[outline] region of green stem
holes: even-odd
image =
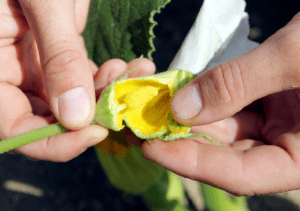
[[[1,154],[10,150],[12,150],[27,144],[40,140],[53,136],[60,134],[69,130],[67,129],[60,124],[59,123],[55,123],[50,125],[24,134],[11,138],[0,141],[0,154]],[[136,69],[140,63],[143,57],[143,55],[141,55],[137,64],[130,70],[126,73],[117,79],[120,79],[124,77]],[[97,120],[96,122],[95,118],[91,124],[96,124]]]
[[[24,145],[40,140],[56,135],[60,134],[64,132],[69,131],[68,130],[58,123],[54,123],[45,127],[37,129],[21,135],[11,138],[0,141],[0,154],[17,148]]]
[[[203,183],[200,183],[201,190],[202,196],[206,206],[207,210],[212,211],[249,211],[248,205],[245,197],[237,197],[235,196],[231,197],[224,191],[211,186]]]

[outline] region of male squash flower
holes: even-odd
[[[127,79],[123,78],[135,69],[133,69],[120,77],[105,89],[102,93],[97,103],[97,108],[94,122],[111,129],[109,136],[95,147],[96,153],[105,171],[110,182],[120,189],[129,193],[138,194],[144,193],[160,181],[166,170],[162,167],[143,158],[141,149],[127,142],[124,129],[125,125],[130,128],[135,135],[142,139],[146,139],[159,138],[166,141],[170,141],[176,139],[202,136],[214,142],[216,142],[205,134],[190,134],[190,127],[175,122],[170,113],[170,106],[171,100],[176,91],[196,77],[195,75],[189,72],[181,70],[173,70],[154,75],[137,78]],[[167,185],[169,188],[174,186],[177,191],[173,192],[174,198],[165,199],[169,203],[176,198],[178,203],[183,196],[183,188],[181,183],[175,182]]]
[[[167,141],[183,138],[188,138],[198,136],[204,136],[212,141],[212,139],[203,134],[194,135],[190,133],[190,127],[175,122],[170,113],[170,105],[172,97],[176,91],[196,77],[195,75],[189,72],[181,70],[173,70],[162,73],[138,78],[126,79],[122,79],[131,72],[128,72],[116,80],[103,91],[100,98],[97,103],[97,110],[95,118],[95,122],[99,124],[115,131],[121,131],[125,126],[123,122],[129,127],[136,136],[142,139],[149,139],[158,138]]]

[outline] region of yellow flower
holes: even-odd
[[[97,109],[95,121],[99,124],[115,131],[120,131],[125,127],[124,123],[129,127],[136,136],[142,139],[146,139],[159,138],[167,141],[182,138],[187,138],[193,135],[189,133],[190,127],[182,125],[174,121],[170,113],[170,104],[172,97],[177,90],[193,79],[196,76],[189,72],[181,70],[172,70],[159,74],[138,78],[122,80],[122,76],[104,90],[97,104]]]
[[[170,104],[172,97],[176,91],[192,80],[196,76],[189,72],[180,70],[174,70],[154,75],[131,79],[123,79],[126,74],[116,80],[103,91],[97,103],[97,110],[94,122],[111,129],[109,136],[95,147],[96,153],[111,183],[120,189],[134,194],[141,193],[147,190],[160,179],[165,171],[163,167],[147,160],[143,158],[141,149],[127,142],[124,129],[125,125],[130,128],[135,135],[142,139],[146,139],[159,138],[168,141],[181,138],[186,138],[198,136],[203,136],[213,141],[211,138],[203,134],[189,134],[190,127],[182,125],[174,121],[170,113]]]

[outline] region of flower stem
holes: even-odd
[[[59,123],[55,123],[48,126],[28,132],[29,133],[22,134],[18,136],[0,141],[0,154],[1,154],[10,150],[12,150],[27,144],[40,140],[53,136],[60,134],[69,130],[67,129],[60,124]],[[137,64],[130,70],[119,78],[120,79],[121,79],[136,69],[140,63],[143,57],[143,55],[141,55]],[[90,124],[95,124],[98,122],[94,119],[92,123]]]
[[[67,129],[60,124],[59,123],[55,123],[45,127],[34,130],[24,134],[0,141],[0,154],[27,144],[40,140],[56,135],[60,134],[69,130]]]

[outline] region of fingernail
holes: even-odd
[[[82,122],[86,119],[87,119],[91,111],[90,99],[87,92],[84,88],[80,87],[78,87],[65,92],[58,98],[58,105],[59,115],[62,121],[64,121],[73,124],[77,124]]]
[[[192,84],[185,87],[178,91],[173,97],[171,106],[173,114],[183,119],[190,119],[197,116],[199,113],[202,107],[202,103],[200,98],[200,94],[198,86],[196,84]]]

